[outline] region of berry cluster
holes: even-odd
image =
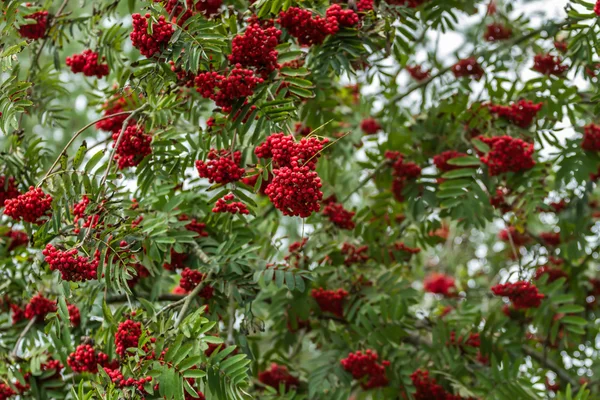
[[[447,172],[456,169],[461,168],[461,166],[453,165],[448,163],[449,160],[456,158],[467,156],[467,154],[459,152],[455,150],[449,150],[443,152],[440,154],[433,157],[434,164],[439,171]]]
[[[539,54],[534,56],[534,64],[532,68],[534,70],[545,75],[552,75],[559,76],[563,74],[569,67],[565,65],[561,65],[561,61],[560,57],[549,55],[551,54]]]
[[[181,273],[181,279],[179,285],[181,288],[187,292],[193,291],[206,277],[206,275],[197,270],[193,270],[186,267]],[[213,297],[214,289],[210,286],[205,284],[199,294],[199,296],[208,300]]]
[[[419,82],[424,81],[424,80],[429,78],[430,76],[431,71],[429,70],[424,70],[422,66],[421,65],[409,66],[408,65],[405,67],[408,72],[412,78]]]
[[[329,312],[343,319],[344,303],[346,298],[349,294],[348,292],[342,289],[332,290],[326,290],[322,288],[314,289],[311,291],[311,295],[315,300],[318,304],[322,312]]]
[[[98,225],[100,216],[97,214],[93,214],[86,217],[85,211],[90,202],[90,198],[86,195],[82,195],[82,200],[74,205],[73,209],[74,221],[73,219],[74,229],[74,233],[77,234],[80,232],[80,228],[77,222],[85,217],[85,220],[82,226],[84,228],[94,228]]]
[[[584,134],[583,139],[581,143],[582,148],[587,151],[593,151],[597,152],[600,151],[600,126],[592,123],[585,126],[584,129]]]
[[[4,383],[0,383],[0,400],[7,400],[18,394],[8,385],[9,384]]]
[[[478,139],[489,146],[490,150],[487,154],[480,156],[480,160],[489,167],[489,175],[494,176],[508,172],[517,172],[530,169],[534,167],[535,163],[533,159],[534,145],[526,142],[520,139],[515,139],[509,136],[503,136],[487,138],[479,135]]]
[[[540,306],[542,300],[545,296],[541,293],[539,293],[537,287],[529,282],[521,281],[513,283],[499,284],[492,287],[491,290],[495,295],[500,296],[508,297],[515,309],[519,309],[536,308]]]
[[[27,319],[31,319],[37,317],[37,321],[42,321],[48,313],[52,313],[57,311],[56,302],[48,299],[41,294],[38,293],[30,299],[29,303],[25,307],[24,317]]]
[[[358,0],[356,4],[357,11],[361,12],[365,12],[369,11],[373,9],[373,6],[374,0]]]
[[[38,11],[23,17],[26,20],[32,20],[36,22],[19,26],[19,34],[23,37],[28,39],[35,40],[45,37],[47,29],[48,19],[48,11]]]
[[[339,26],[346,27],[351,27],[358,24],[359,20],[359,17],[353,10],[349,9],[344,10],[339,4],[332,4],[326,11],[326,19],[333,18],[337,21]]]
[[[549,266],[541,266],[535,270],[534,280],[539,280],[543,275],[548,275],[548,283],[554,282],[556,280],[563,277],[567,278],[570,276],[566,272],[558,268],[554,268]]]
[[[348,354],[347,358],[341,360],[341,364],[344,369],[352,374],[353,378],[361,381],[361,385],[365,390],[387,386],[389,382],[388,377],[387,379],[385,368],[389,366],[390,362],[386,360],[379,362],[379,358],[376,352],[369,349],[364,352],[360,351]]]
[[[115,344],[116,352],[119,356],[124,357],[126,356],[128,348],[137,348],[141,334],[142,334],[141,323],[129,319],[121,323],[120,323],[115,334]]]
[[[14,177],[10,177],[7,179],[3,174],[0,178],[0,207],[2,207],[6,200],[15,198],[19,196],[19,192],[15,183]]]
[[[494,195],[490,197],[490,204],[495,208],[501,210],[502,213],[508,213],[513,207],[507,202],[506,197],[509,193],[509,189],[501,187],[495,189],[496,190]]]
[[[343,243],[341,250],[341,253],[345,255],[344,263],[346,266],[350,266],[354,264],[363,264],[369,260],[368,250],[370,249],[365,245],[358,247],[348,243]]]
[[[96,76],[97,78],[101,78],[109,74],[109,69],[108,64],[98,64],[99,54],[89,49],[85,49],[83,53],[74,55],[66,58],[66,65],[70,67],[73,73],[78,73],[82,72],[86,76]]]
[[[122,96],[110,100],[105,103],[102,107],[104,111],[103,115],[108,116],[121,113],[125,111],[129,108],[128,105],[127,98]],[[111,132],[116,133],[120,132],[123,123],[128,116],[126,115],[119,115],[114,117],[108,118],[97,122],[95,126],[97,129]]]
[[[522,128],[526,128],[530,126],[538,113],[542,107],[543,103],[538,103],[536,104],[531,101],[523,100],[519,100],[519,101],[508,106],[497,105],[491,104],[488,106],[491,113],[506,119],[512,123]]]
[[[545,245],[552,247],[557,247],[560,245],[561,241],[561,237],[560,232],[542,232],[539,236],[542,241],[543,241]]]
[[[115,159],[118,163],[119,169],[136,166],[147,156],[151,154],[152,150],[150,144],[152,140],[151,136],[145,133],[143,126],[133,125],[129,125],[124,131],[115,153]],[[113,143],[113,147],[116,146],[118,140],[121,133],[120,131],[117,133],[113,133],[112,137],[115,142]]]
[[[416,391],[412,396],[417,400],[461,400],[461,396],[453,395],[445,390],[442,386],[438,384],[434,378],[429,377],[429,372],[418,369],[410,376],[414,387],[415,386]]]
[[[300,382],[297,378],[291,375],[286,367],[275,363],[271,363],[270,369],[263,371],[258,374],[258,378],[260,382],[268,386],[278,389],[281,383],[285,386],[285,390],[287,391],[294,387],[298,386]]]
[[[11,229],[7,232],[5,236],[8,240],[7,252],[9,252],[13,250],[22,246],[25,246],[29,244],[29,239],[26,233],[21,231]]]
[[[391,160],[393,172],[392,173],[394,179],[392,183],[392,191],[397,201],[403,202],[404,200],[403,192],[407,182],[417,179],[421,174],[421,168],[413,162],[404,162],[404,158],[400,153],[391,151],[386,151],[385,158]]]
[[[180,221],[189,221],[185,226],[186,229],[190,231],[198,233],[198,237],[207,237],[209,236],[208,232],[205,231],[206,227],[206,223],[198,222],[196,218],[192,218],[190,221],[190,218],[186,215],[182,215],[178,217],[179,222]]]
[[[301,136],[305,137],[309,135],[312,131],[313,130],[310,126],[306,126],[300,122],[296,122],[298,123],[295,123],[294,128],[295,134]]]
[[[250,213],[247,207],[244,203],[237,201],[233,201],[235,196],[231,193],[217,200],[212,210],[213,213],[221,213],[242,214],[246,215]]]
[[[226,77],[215,72],[208,72],[202,73],[196,76],[195,81],[196,91],[201,94],[204,98],[209,98],[213,100],[217,106],[221,107],[223,111],[227,113],[231,111],[234,102],[240,99],[245,99],[253,94],[255,86],[264,82],[263,78],[256,77],[252,70],[242,68],[241,64],[236,64],[234,69]]]
[[[59,377],[61,371],[64,367],[62,363],[58,360],[55,360],[51,358],[48,359],[48,360],[40,365],[40,370],[45,372],[48,371],[55,371],[54,375],[48,378],[50,379]]]
[[[178,24],[182,25],[197,12],[203,14],[208,17],[218,14],[220,8],[222,4],[222,0],[200,0],[195,2],[194,0],[186,0],[186,8],[181,4],[180,0],[167,0],[164,6],[167,12],[175,17],[179,17]],[[165,0],[154,0],[154,2],[162,2]]]
[[[509,39],[512,35],[512,30],[504,25],[499,23],[494,23],[487,25],[486,30],[484,34],[484,39],[489,42],[493,42],[501,40]]]
[[[315,16],[309,11],[295,7],[291,7],[281,12],[277,21],[281,26],[287,30],[290,35],[296,38],[301,46],[305,46],[318,45],[322,43],[328,35],[333,35],[339,31],[339,23],[336,17],[331,16],[324,18],[319,16]]]
[[[595,5],[594,8],[594,13],[598,16],[600,16],[600,0],[597,0]]]
[[[259,74],[265,78],[272,72],[279,67],[277,61],[278,51],[275,49],[279,42],[281,31],[274,27],[263,29],[257,22],[248,26],[243,35],[237,35],[232,42],[232,53],[229,57],[229,61],[234,64],[239,64],[244,67],[254,67]]]
[[[177,269],[181,269],[185,267],[185,263],[187,259],[187,254],[183,253],[179,253],[177,252],[172,248],[170,252],[170,263],[165,263],[163,264],[163,268],[170,271],[173,271]]]
[[[131,378],[125,378],[120,370],[107,368],[105,366],[104,370],[110,378],[112,382],[117,386],[115,387],[123,388],[128,386],[132,387],[136,387],[140,392],[144,392],[144,384],[149,383],[153,380],[151,376],[143,377],[139,379]]]
[[[315,137],[302,138],[299,142],[295,142],[293,136],[282,133],[276,133],[269,136],[265,142],[255,148],[255,153],[257,157],[267,159],[272,158],[274,168],[288,167],[292,168],[298,165],[308,167],[312,170],[315,170],[317,161],[324,147],[328,143],[328,139],[319,140]]]
[[[344,208],[342,204],[336,203],[330,203],[326,205],[323,211],[323,215],[328,217],[331,222],[338,227],[342,229],[352,230],[355,228],[355,224],[352,219],[356,213],[349,211]]]
[[[152,33],[148,34],[148,22],[152,16],[148,13],[143,17],[138,13],[132,15],[133,25],[133,29],[130,35],[130,38],[134,47],[138,48],[141,54],[148,58],[153,57],[156,53],[160,53],[162,47],[166,46],[174,33],[173,28],[170,23],[166,21],[164,16],[160,16],[157,22],[152,24]]]
[[[80,325],[81,319],[80,311],[78,307],[74,304],[68,304],[67,307],[69,315],[69,319],[71,324],[71,326],[76,327]]]
[[[288,216],[298,216],[305,218],[320,210],[320,203],[323,194],[320,190],[322,186],[321,181],[317,173],[306,166],[296,166],[291,168],[285,167],[273,170],[274,177],[272,181],[265,190],[265,194],[269,197],[274,206]]]
[[[208,178],[210,183],[224,184],[240,180],[245,172],[245,169],[239,167],[241,160],[241,151],[236,151],[232,154],[227,150],[223,149],[219,151],[215,149],[211,149],[207,156],[207,161],[197,160],[195,164],[197,170],[201,178]]]
[[[410,247],[406,245],[402,242],[396,242],[395,244],[394,242],[393,250],[399,252],[403,252],[413,255],[411,254],[416,254],[420,253],[421,249],[417,247],[417,248]]]
[[[480,80],[484,74],[484,70],[480,65],[475,58],[471,57],[466,59],[462,59],[452,66],[452,72],[456,78],[468,77],[475,80]]]
[[[432,273],[426,277],[423,283],[424,289],[427,292],[431,293],[438,294],[448,297],[452,297],[456,295],[456,291],[455,282],[454,278],[444,274],[440,273]]]
[[[49,194],[45,194],[41,188],[36,188],[29,186],[29,191],[14,198],[5,200],[4,205],[5,207],[4,214],[18,221],[22,220],[34,224],[40,225],[44,222],[42,218],[50,215],[51,205],[53,198]]]
[[[78,250],[74,248],[73,249],[64,251],[56,249],[52,244],[47,244],[42,253],[45,257],[45,260],[49,265],[52,271],[56,270],[60,271],[63,280],[74,282],[93,280],[97,278],[97,270],[99,262],[98,256],[91,260],[87,257],[78,255]]]
[[[371,118],[367,118],[363,120],[362,121],[360,125],[361,129],[365,135],[372,135],[376,134],[381,130],[381,126],[375,119]]]
[[[96,352],[92,346],[88,344],[83,344],[76,347],[78,348],[67,357],[67,363],[72,370],[77,373],[85,372],[96,373],[98,372],[98,365],[104,366],[108,366],[108,356],[101,352]]]

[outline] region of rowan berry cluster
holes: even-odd
[[[331,222],[338,227],[342,229],[352,230],[355,228],[355,224],[352,219],[356,213],[349,211],[344,208],[342,204],[336,203],[330,203],[325,206],[323,211],[323,215],[328,217]]]
[[[559,76],[563,74],[569,67],[561,64],[562,60],[558,56],[554,56],[549,54],[539,54],[534,56],[534,61],[533,70],[534,70],[545,75],[552,75]]]
[[[0,178],[0,207],[4,206],[6,200],[15,198],[19,196],[19,192],[15,183],[14,177],[10,177],[7,179],[3,174]]]
[[[170,252],[170,263],[165,263],[163,264],[163,268],[170,271],[173,271],[177,269],[181,269],[185,267],[185,263],[187,259],[187,254],[183,253],[179,253],[177,252],[172,248]]]
[[[523,246],[527,244],[531,241],[531,237],[527,233],[523,233],[518,230],[513,226],[509,226],[509,227],[500,231],[498,235],[499,239],[507,243],[512,243],[514,246],[519,247]]]
[[[76,347],[78,348],[67,357],[67,363],[72,370],[77,373],[87,372],[94,373],[98,373],[98,365],[105,367],[109,366],[108,356],[104,353],[100,352],[96,352],[92,346],[88,344],[83,344]]]
[[[563,277],[567,278],[570,276],[566,272],[558,268],[554,268],[546,265],[545,266],[541,266],[537,268],[535,272],[534,279],[537,280],[541,279],[544,275],[548,275],[548,283],[554,282],[556,280]]]
[[[60,271],[62,279],[66,281],[77,282],[97,279],[97,270],[99,262],[99,253],[97,253],[95,258],[91,261],[87,256],[78,256],[78,250],[74,248],[69,250],[62,251],[57,249],[51,244],[47,244],[42,253],[45,257],[45,261],[49,264],[51,271],[57,270]]]
[[[257,157],[267,159],[271,158],[274,168],[305,166],[310,168],[311,170],[315,170],[317,161],[325,145],[330,141],[326,138],[321,140],[315,137],[302,138],[299,142],[295,142],[293,136],[282,133],[276,133],[267,137],[266,141],[255,148],[255,153]]]
[[[487,25],[486,30],[484,34],[484,39],[489,42],[493,42],[501,40],[509,39],[512,35],[512,30],[508,27],[500,23],[494,23]]]
[[[296,38],[301,46],[305,46],[318,45],[322,43],[328,35],[333,35],[339,31],[339,24],[337,18],[331,16],[324,18],[318,15],[314,16],[310,11],[294,7],[289,7],[286,11],[282,11],[279,15],[277,23],[287,30],[290,35]]]
[[[8,240],[7,252],[9,252],[19,247],[29,245],[29,239],[26,233],[21,231],[11,229],[7,232],[5,236]]]
[[[224,184],[240,180],[245,172],[245,169],[239,167],[241,160],[241,151],[236,151],[232,154],[227,150],[222,149],[222,150],[211,149],[207,156],[207,161],[197,160],[195,164],[197,170],[201,178],[208,178],[210,183]]]
[[[157,22],[152,24],[152,33],[148,34],[148,22],[151,18],[151,16],[148,12],[144,17],[137,13],[132,15],[133,25],[133,29],[130,36],[133,46],[137,48],[141,54],[148,58],[152,57],[156,54],[161,52],[164,47],[168,44],[174,32],[173,28],[170,23],[166,21],[164,16],[160,16]]]
[[[4,214],[17,221],[23,221],[39,225],[44,223],[43,217],[50,216],[51,205],[53,198],[49,194],[45,194],[41,188],[35,188],[30,185],[28,192],[21,194],[14,198],[5,200],[4,205]]]
[[[424,80],[429,78],[430,76],[431,71],[429,70],[425,70],[421,65],[409,66],[408,65],[405,67],[408,72],[412,78],[419,82],[424,81]]]
[[[418,369],[410,376],[414,387],[415,385],[416,392],[412,396],[417,400],[461,400],[462,397],[447,392],[442,386],[438,384],[434,378],[429,377],[429,372]]]
[[[342,289],[332,290],[326,290],[321,288],[311,290],[311,295],[315,300],[318,304],[322,312],[329,312],[341,318],[343,318],[344,305],[345,301],[349,294],[348,292]]]
[[[385,158],[391,160],[393,170],[392,175],[394,178],[392,184],[392,191],[397,201],[402,202],[404,201],[403,191],[407,183],[416,179],[421,175],[421,168],[413,162],[405,162],[403,157],[399,152],[391,151],[386,151]]]
[[[440,273],[432,273],[426,277],[423,283],[424,289],[427,292],[431,293],[438,294],[448,297],[452,297],[456,295],[456,291],[455,282],[454,278],[444,274]]]
[[[341,250],[341,254],[345,255],[344,263],[346,266],[350,266],[354,264],[363,264],[368,261],[370,257],[368,253],[369,247],[366,245],[360,246],[358,247],[348,243],[343,243]]]
[[[519,100],[519,101],[508,106],[506,106],[491,104],[488,106],[491,113],[506,119],[512,123],[522,128],[526,128],[530,126],[538,113],[542,107],[543,103],[538,103],[536,104],[531,101],[525,100]]]
[[[73,208],[73,212],[74,218],[73,222],[74,226],[74,233],[77,234],[80,232],[80,228],[78,224],[79,220],[86,218],[82,226],[84,228],[94,228],[98,225],[100,216],[97,214],[93,214],[86,217],[86,209],[90,202],[90,198],[86,195],[82,195],[82,200],[75,204]]]
[[[597,152],[600,151],[600,126],[592,123],[585,126],[584,129],[584,134],[583,139],[581,143],[582,148],[587,151],[593,151]]]
[[[340,363],[345,370],[351,373],[354,379],[361,381],[361,385],[365,390],[387,386],[389,382],[387,377],[385,368],[389,366],[390,362],[386,360],[380,362],[377,353],[374,351],[369,349],[364,352],[360,351],[356,351],[355,353],[351,353],[344,359],[342,359]]]
[[[470,333],[466,340],[460,335],[457,340],[455,331],[450,332],[450,340],[449,345],[463,345],[471,347],[479,348],[481,345],[480,333]]]
[[[178,18],[177,24],[182,25],[197,12],[209,17],[218,14],[220,8],[222,4],[222,0],[201,0],[197,1],[193,0],[186,0],[186,8],[182,5],[180,0],[167,0],[164,6],[166,11],[171,15]],[[154,2],[162,2],[165,0],[154,0]]]
[[[206,274],[205,274],[197,270],[195,270],[185,267],[181,273],[181,277],[179,285],[181,288],[187,292],[191,292],[206,278]],[[208,285],[204,285],[203,289],[200,291],[199,296],[208,300],[213,297],[214,289]]]
[[[104,368],[104,370],[110,378],[112,382],[116,385],[116,387],[122,388],[127,386],[136,387],[140,392],[144,393],[144,384],[149,383],[153,380],[151,376],[143,377],[138,379],[132,378],[125,378],[120,370],[116,369]]]
[[[365,135],[372,135],[376,134],[381,130],[381,126],[375,119],[371,118],[367,118],[362,121],[360,125],[361,129]]]
[[[521,281],[513,283],[499,284],[492,287],[491,290],[497,296],[507,297],[511,301],[514,308],[517,309],[521,309],[536,308],[540,306],[542,300],[545,296],[541,293],[539,293],[537,287],[529,282]]]
[[[58,360],[55,360],[51,358],[48,359],[48,360],[40,365],[40,370],[45,372],[48,371],[55,371],[55,374],[48,378],[55,378],[59,376],[61,371],[64,367],[62,363]]]
[[[254,67],[258,73],[265,78],[272,72],[280,67],[277,62],[278,51],[275,49],[279,42],[281,31],[274,27],[270,27],[263,29],[257,22],[248,26],[243,35],[237,35],[232,42],[232,53],[229,57],[229,61],[234,64],[239,64],[244,67]]]
[[[353,10],[349,9],[344,10],[339,4],[332,4],[326,11],[326,18],[333,18],[337,21],[339,26],[346,27],[351,27],[358,24],[359,20],[359,17]]]
[[[9,384],[4,383],[0,383],[0,400],[7,400],[18,394],[8,385]]]
[[[480,160],[488,166],[490,176],[494,176],[508,172],[518,172],[534,168],[535,162],[532,157],[534,152],[534,145],[526,142],[520,139],[516,139],[509,136],[502,136],[487,138],[479,135],[478,139],[486,144],[490,147],[490,151],[486,154],[480,156]]]
[[[366,12],[372,10],[374,1],[372,0],[358,0],[356,4],[357,11],[362,12]]]
[[[594,13],[598,16],[600,16],[600,0],[597,0],[595,5],[594,6]]]
[[[24,319],[25,317],[24,310],[16,304],[12,303],[11,302],[10,307],[10,308],[12,312],[12,324],[14,325],[18,323]]]
[[[108,64],[98,64],[99,54],[89,49],[85,49],[81,54],[77,54],[66,58],[66,65],[70,67],[73,73],[78,73],[82,72],[86,76],[95,76],[99,79],[109,74],[109,68]]]
[[[402,242],[396,242],[393,247],[394,251],[401,252],[403,252],[411,254],[416,254],[420,253],[421,249],[420,248],[416,248],[410,247],[406,245]]]
[[[76,327],[80,325],[81,319],[80,311],[78,307],[74,304],[68,304],[67,307],[69,315],[69,319],[71,324],[71,326]]]
[[[440,154],[434,156],[433,159],[434,164],[439,171],[447,172],[456,169],[461,168],[461,166],[449,164],[448,161],[452,159],[467,156],[466,153],[459,152],[455,150],[449,150],[443,152]]]
[[[539,234],[540,239],[544,242],[545,245],[553,247],[557,247],[560,245],[561,241],[561,237],[560,232],[543,232]]]
[[[27,24],[19,26],[19,32],[21,36],[28,39],[35,40],[45,37],[47,29],[48,19],[48,11],[38,11],[31,14],[24,16],[24,20],[33,20],[36,22]]]
[[[508,189],[500,187],[496,189],[496,190],[494,195],[490,197],[490,204],[495,208],[501,210],[502,213],[507,213],[512,209],[511,205],[507,202],[506,197],[509,193]]]
[[[250,212],[247,207],[244,203],[237,201],[233,201],[235,196],[231,193],[217,200],[212,210],[213,213],[219,213],[242,214],[246,215]]]
[[[471,57],[466,59],[462,59],[452,66],[452,72],[456,78],[468,77],[475,80],[480,80],[483,76],[485,72],[481,66],[475,58]]]
[[[152,149],[150,145],[152,138],[150,135],[146,134],[143,126],[135,125],[129,125],[124,131],[115,153],[115,159],[118,163],[119,170],[120,169],[137,166],[144,158],[152,153]],[[117,133],[113,133],[112,137],[115,142],[113,143],[113,147],[115,147],[122,132]]]
[[[253,94],[255,86],[263,83],[265,79],[255,76],[252,70],[242,68],[241,64],[236,64],[234,69],[230,72],[228,76],[221,75],[215,72],[207,72],[196,75],[195,81],[196,91],[201,94],[204,98],[209,98],[214,101],[217,106],[222,108],[223,112],[230,112],[235,101],[245,99]]]
[[[291,375],[286,367],[275,363],[272,363],[269,369],[263,371],[258,374],[258,378],[260,382],[268,386],[278,389],[281,384],[285,385],[285,390],[288,391],[293,387],[298,386],[300,382],[297,378]]]
[[[24,317],[27,319],[31,319],[37,316],[37,321],[43,321],[47,314],[52,313],[57,311],[56,302],[49,299],[38,293],[31,298],[29,302],[25,308]]]
[[[206,224],[201,222],[198,222],[196,218],[194,218],[190,219],[187,215],[182,215],[178,217],[179,222],[180,221],[189,221],[185,226],[186,229],[190,231],[198,233],[198,237],[208,237],[209,235],[207,231],[206,233]]]
[[[137,348],[141,334],[142,334],[141,323],[129,319],[121,323],[120,323],[115,334],[115,346],[116,352],[119,356],[124,357],[128,354],[127,348]]]
[[[129,108],[126,97],[121,96],[110,100],[106,102],[103,106],[103,115],[108,116],[121,113],[125,111]],[[126,115],[120,115],[113,117],[109,118],[99,121],[95,124],[96,129],[117,133],[120,131],[125,120],[128,116]]]

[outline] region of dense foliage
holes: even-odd
[[[307,1],[275,0],[71,0],[26,2],[3,0],[0,34],[0,399],[437,399],[600,399],[600,261],[600,189],[600,113],[597,71],[600,67],[600,1],[571,0],[560,19],[531,11],[531,0],[389,0]]]

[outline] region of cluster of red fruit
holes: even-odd
[[[242,214],[246,215],[250,212],[247,207],[244,203],[237,201],[233,201],[235,197],[231,192],[223,197],[217,200],[212,210],[213,213],[219,213]]]
[[[29,243],[29,239],[26,233],[21,231],[11,229],[4,235],[8,240],[7,252],[10,252],[19,247],[27,245]]]
[[[368,135],[372,135],[376,134],[381,130],[381,126],[375,119],[371,118],[365,118],[367,119],[362,120],[360,126],[364,134]]]
[[[439,171],[445,172],[460,168],[462,166],[452,165],[447,162],[453,159],[467,156],[467,154],[453,150],[448,150],[434,156],[433,159],[434,164]]]
[[[198,237],[208,237],[209,233],[205,231],[206,227],[206,224],[202,222],[198,222],[196,218],[192,218],[190,221],[190,218],[186,215],[182,215],[178,217],[179,222],[180,221],[189,221],[185,226],[186,229],[190,231],[198,233]]]
[[[508,106],[489,104],[488,106],[491,113],[506,119],[512,123],[522,128],[526,128],[530,126],[538,113],[541,109],[543,104],[539,103],[536,104],[531,101],[523,100],[519,100],[519,101]]]
[[[41,294],[38,293],[32,297],[27,305],[26,304],[24,315],[25,318],[30,320],[36,317],[38,322],[43,321],[47,314],[52,313],[57,311],[56,301],[49,300]]]
[[[300,383],[298,379],[290,374],[287,367],[273,363],[272,363],[269,369],[266,370],[259,373],[258,376],[259,381],[264,384],[272,387],[278,389],[281,384],[283,384],[287,392],[293,387],[297,387]]]
[[[16,198],[20,194],[17,188],[14,177],[10,177],[7,179],[3,174],[0,178],[0,207],[2,207],[6,200]]]
[[[81,320],[81,316],[79,308],[74,304],[68,304],[67,307],[71,326],[76,327],[80,325]]]
[[[393,170],[392,175],[394,178],[392,185],[392,191],[397,201],[402,202],[404,201],[403,191],[407,183],[416,179],[421,175],[421,168],[413,162],[405,162],[403,157],[399,152],[393,151],[386,151],[385,156],[392,164],[392,168]]]
[[[180,281],[179,286],[180,287],[187,292],[191,292],[206,278],[205,274],[197,270],[193,270],[186,267],[181,273],[181,277]],[[214,290],[212,286],[208,285],[204,285],[204,286],[198,295],[203,298],[209,300],[214,295]]]
[[[77,373],[85,372],[96,373],[98,372],[98,365],[109,368],[113,366],[110,365],[108,355],[102,352],[96,352],[94,348],[89,344],[83,344],[76,347],[78,348],[67,357],[67,363],[72,370]]]
[[[322,312],[329,312],[341,318],[343,318],[344,305],[345,301],[349,294],[348,292],[342,289],[332,290],[326,290],[321,288],[311,290],[311,295],[315,300],[318,304]]]
[[[4,214],[17,221],[21,221],[22,220],[34,224],[40,225],[44,222],[43,217],[48,216],[51,209],[51,205],[53,198],[49,194],[45,194],[41,188],[34,188],[32,185],[27,192],[14,198],[5,200],[4,205]]]
[[[264,82],[263,78],[255,76],[253,71],[248,69],[243,69],[240,64],[236,64],[234,69],[231,70],[227,77],[216,72],[207,72],[196,75],[195,81],[196,91],[201,94],[204,98],[209,98],[214,101],[217,106],[222,108],[223,112],[227,113],[231,111],[234,103],[241,99],[245,99],[253,94],[255,86]]]
[[[430,377],[428,371],[424,371],[417,369],[411,376],[412,383],[416,390],[413,396],[416,400],[462,400],[462,397],[447,392],[441,385],[437,384],[436,380]]]
[[[195,165],[201,178],[208,178],[210,183],[224,184],[240,180],[245,172],[244,168],[239,167],[241,160],[241,151],[236,151],[232,154],[227,150],[222,149],[222,150],[211,149],[206,157],[208,161],[198,160],[196,161]]]
[[[532,157],[534,152],[534,144],[526,142],[520,139],[516,139],[509,136],[502,136],[487,138],[480,135],[477,139],[485,143],[490,147],[490,151],[486,154],[480,156],[480,160],[489,167],[489,175],[494,176],[508,172],[518,172],[534,168],[535,162]]]
[[[506,297],[511,301],[514,308],[517,309],[521,309],[536,308],[540,306],[542,300],[545,296],[541,293],[539,293],[537,287],[529,282],[521,281],[513,283],[499,284],[492,287],[491,290],[496,295]]]
[[[328,139],[319,140],[315,137],[302,138],[299,142],[295,142],[293,136],[277,133],[270,135],[264,143],[256,147],[255,153],[259,158],[272,159],[273,167],[273,179],[265,189],[265,193],[277,209],[281,210],[284,215],[306,217],[319,210],[323,194],[321,190],[321,181],[315,170],[316,164],[324,145],[328,143]]]
[[[431,71],[429,70],[425,70],[421,65],[409,66],[407,65],[405,68],[413,79],[414,79],[418,82],[424,81],[424,80],[429,78],[430,76]]]
[[[272,72],[279,67],[277,61],[278,51],[275,49],[279,42],[281,31],[274,27],[270,27],[263,29],[257,22],[248,26],[243,35],[237,35],[232,42],[232,53],[229,57],[229,61],[234,64],[239,64],[244,67],[254,67],[258,73],[265,78]]]
[[[342,359],[340,363],[345,370],[351,373],[354,379],[361,381],[361,385],[365,390],[387,386],[389,382],[388,377],[387,379],[385,368],[389,366],[390,362],[386,360],[379,362],[379,357],[375,351],[369,349],[364,352],[360,351],[356,351],[355,353],[351,353],[344,359]]]
[[[509,39],[512,35],[512,30],[504,25],[500,23],[494,23],[487,25],[486,30],[484,34],[484,39],[489,42],[493,42],[501,40]]]
[[[42,253],[45,257],[45,261],[49,264],[51,271],[57,270],[60,271],[62,279],[67,281],[78,282],[82,281],[93,280],[97,278],[97,270],[99,262],[99,253],[97,253],[95,258],[92,260],[85,256],[79,256],[76,248],[64,251],[56,249],[52,244],[47,244]]]
[[[151,376],[144,377],[137,379],[131,377],[129,378],[125,378],[120,370],[116,369],[112,369],[105,367],[104,370],[110,378],[112,382],[117,386],[115,387],[123,388],[128,386],[137,388],[139,392],[145,393],[144,384],[149,383],[153,380]]]
[[[323,211],[323,215],[328,217],[331,222],[338,227],[342,229],[353,230],[355,227],[355,223],[352,219],[356,213],[349,211],[344,208],[342,204],[334,203],[330,203],[325,206]]]
[[[108,64],[98,64],[99,54],[89,49],[85,49],[81,54],[77,54],[66,58],[66,65],[70,67],[73,73],[78,73],[82,72],[86,76],[96,76],[97,78],[101,78],[109,74],[109,69]]]
[[[350,266],[354,264],[363,264],[370,259],[368,252],[369,248],[367,245],[360,246],[358,247],[348,243],[343,243],[341,250],[341,253],[345,255],[344,263],[346,266]]]
[[[186,0],[186,7],[182,5],[180,0],[167,0],[164,5],[165,9],[169,14],[174,16],[174,20],[178,17],[177,24],[182,25],[196,13],[200,13],[208,17],[218,14],[223,0]],[[164,0],[154,0],[154,2],[164,2]]]
[[[584,129],[584,134],[583,139],[581,143],[582,148],[587,151],[593,151],[597,152],[600,151],[600,126],[592,123],[585,126]]]
[[[148,34],[148,22],[151,18],[151,16],[148,12],[144,17],[137,13],[132,15],[133,25],[133,29],[130,36],[133,46],[137,48],[141,54],[149,58],[153,57],[155,54],[160,53],[170,40],[174,32],[170,23],[166,21],[164,16],[160,16],[157,22],[152,24],[152,33]]]
[[[556,268],[545,265],[546,266],[541,266],[537,268],[535,272],[534,279],[537,280],[541,279],[544,275],[548,275],[548,283],[554,282],[556,280],[564,277],[568,279],[569,275],[566,272],[558,268]]]
[[[86,218],[82,226],[84,228],[94,228],[98,225],[100,216],[97,214],[88,215],[87,218],[85,211],[90,202],[90,198],[86,195],[82,195],[82,200],[74,205],[73,209],[74,221],[73,220],[74,228],[74,233],[77,234],[80,232],[80,227],[78,224],[79,220]]]
[[[533,70],[534,70],[545,75],[550,75],[561,76],[569,67],[565,65],[561,65],[561,61],[560,57],[549,55],[551,54],[539,54],[534,56],[534,61]]]
[[[128,354],[127,349],[130,348],[137,348],[141,334],[142,334],[141,323],[129,319],[121,323],[120,323],[115,334],[115,344],[116,352],[119,356],[124,357]]]
[[[525,245],[531,241],[531,237],[527,233],[521,232],[514,226],[509,226],[509,227],[500,231],[498,235],[499,239],[507,243],[512,243],[515,247],[520,247]]]
[[[151,154],[152,150],[150,145],[152,138],[150,135],[146,134],[143,126],[135,125],[129,125],[124,131],[115,153],[115,159],[118,163],[119,169],[136,166],[147,156]],[[121,132],[113,133],[112,137],[115,142],[113,143],[113,147],[117,146]]]
[[[425,291],[430,293],[439,294],[448,297],[452,297],[456,295],[455,281],[453,277],[440,273],[432,273],[426,277],[423,283]]]
[[[558,247],[560,245],[561,241],[561,237],[560,232],[542,232],[539,236],[540,238],[546,246],[554,247]]]
[[[38,11],[24,17],[25,20],[32,20],[36,22],[30,23],[19,26],[19,32],[21,36],[28,39],[35,40],[45,37],[47,29],[48,21],[48,11]]]
[[[473,56],[469,58],[460,60],[455,64],[451,68],[453,73],[456,78],[467,77],[478,81],[482,78],[485,72],[481,66]]]
[[[124,96],[119,96],[107,101],[103,106],[104,116],[108,116],[121,113],[127,111],[128,107],[127,98]],[[98,121],[95,125],[96,129],[117,133],[120,131],[125,120],[128,116],[124,114]]]

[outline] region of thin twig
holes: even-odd
[[[12,357],[16,357],[21,343],[25,336],[37,320],[37,316],[34,316],[29,322],[20,334],[16,342],[12,352],[11,355]]]
[[[192,301],[200,292],[206,285],[209,282],[212,275],[212,270],[205,277],[186,297],[182,307],[179,315],[175,323],[174,328],[176,328],[180,325],[183,320]]]
[[[554,372],[562,381],[570,384],[572,388],[576,391],[579,387],[579,382],[575,379],[564,369],[552,360],[545,357],[540,353],[536,351],[532,348],[526,345],[522,345],[522,349],[525,354],[529,356],[540,364],[544,367]]]
[[[380,163],[377,166],[370,174],[359,183],[357,187],[353,190],[345,197],[339,202],[343,204],[348,200],[349,200],[351,196],[363,187],[387,164],[388,164],[388,160],[385,160]]]

